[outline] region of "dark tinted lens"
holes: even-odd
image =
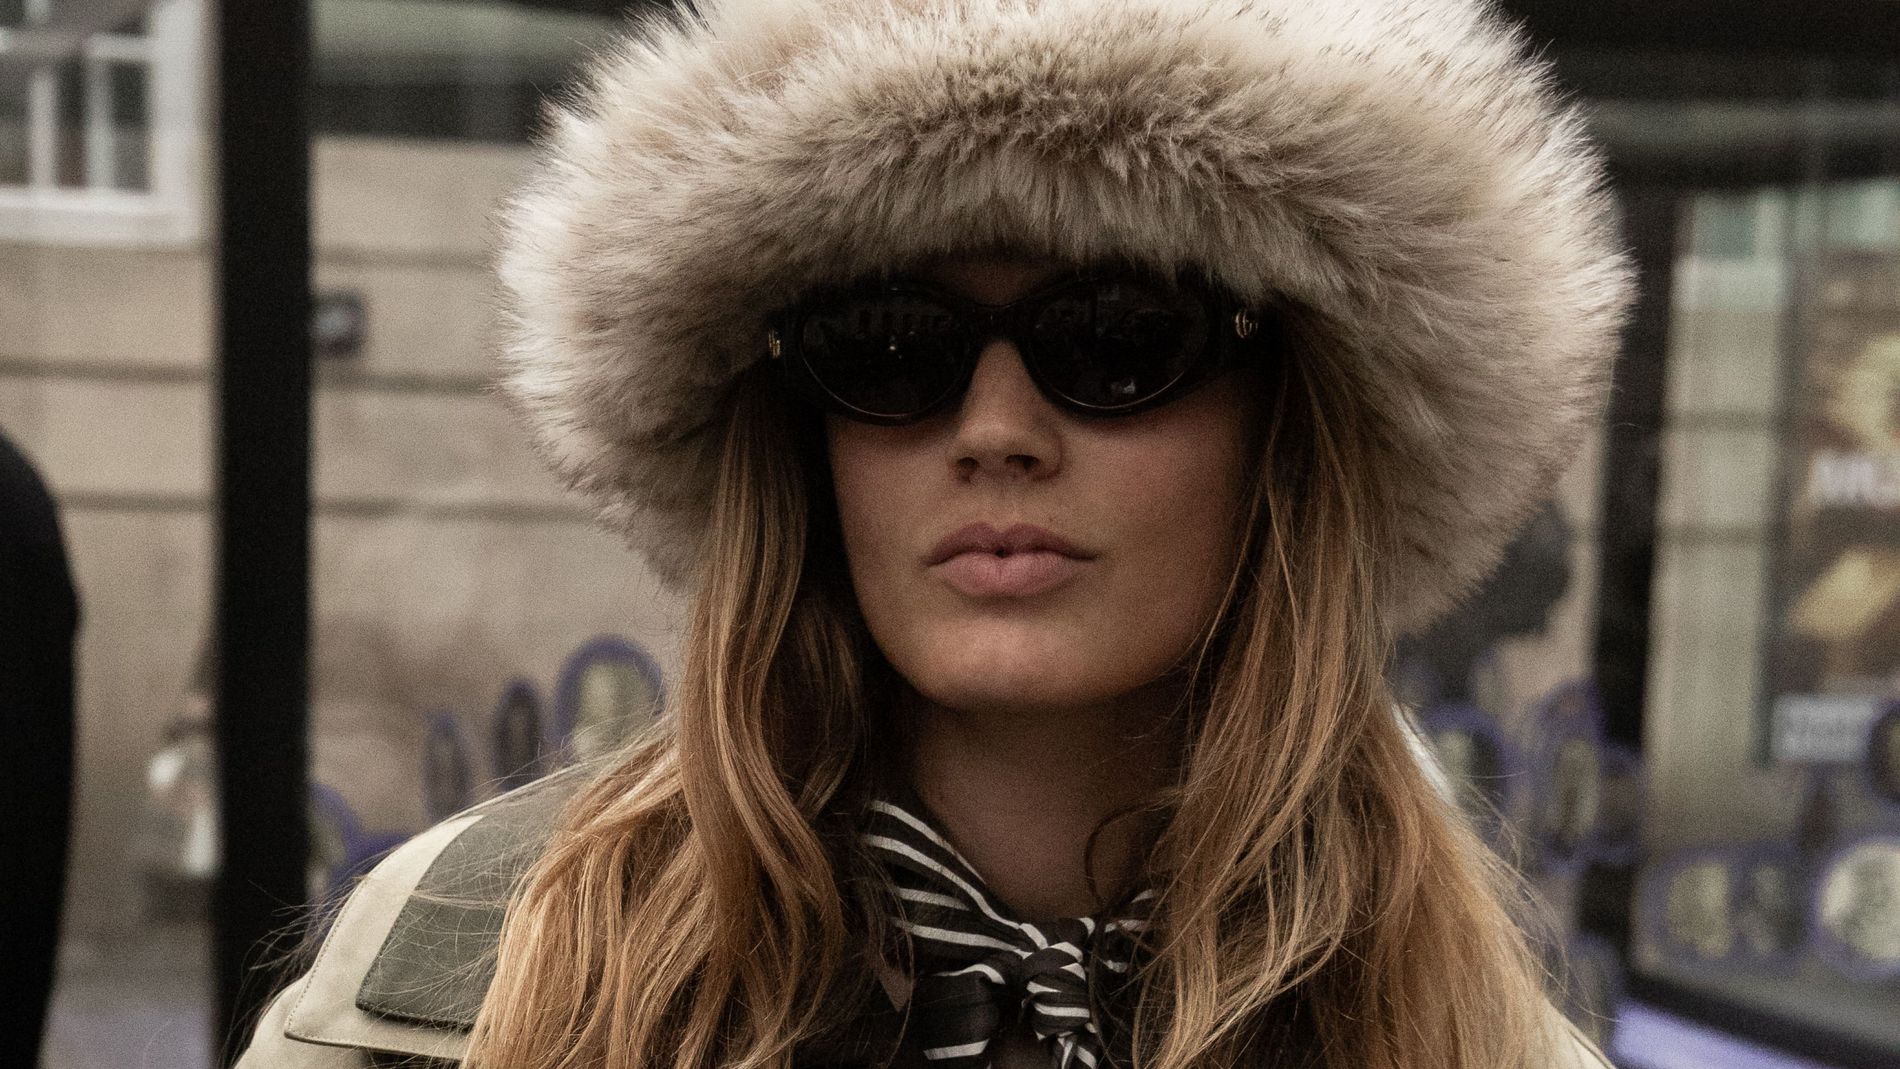
[[[964,346],[953,312],[924,296],[899,293],[868,293],[841,297],[818,305],[806,314],[799,336],[799,353],[818,382],[837,398],[865,413],[896,418],[916,414],[929,408],[958,386],[958,358]]]
[[[1035,320],[1033,335],[1038,370],[1047,384],[1079,404],[1105,409],[1124,407],[1149,399],[1184,376],[1204,352],[1210,327],[1206,308],[1196,296],[1153,282],[1123,279],[1082,287],[1049,303]]]

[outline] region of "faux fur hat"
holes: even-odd
[[[500,265],[507,315],[504,386],[549,461],[675,587],[690,581],[709,507],[722,390],[765,352],[764,315],[810,287],[961,250],[1009,245],[1062,261],[1121,259],[1168,271],[1192,266],[1247,300],[1282,294],[1317,313],[1330,344],[1312,357],[1347,362],[1378,428],[1403,542],[1385,555],[1384,603],[1399,631],[1421,628],[1487,572],[1511,533],[1566,465],[1598,411],[1630,286],[1597,156],[1517,33],[1476,0],[704,0],[697,14],[651,16],[596,63],[586,87],[554,115],[533,178],[506,208]]]

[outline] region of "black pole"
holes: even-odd
[[[1658,493],[1666,385],[1665,375],[1673,283],[1683,192],[1677,188],[1626,181],[1619,185],[1626,235],[1639,271],[1639,295],[1614,369],[1600,491],[1598,623],[1594,654],[1596,676],[1604,704],[1607,735],[1614,741],[1640,747],[1649,655],[1651,586],[1656,552]]]
[[[305,898],[309,570],[311,345],[308,332],[310,253],[308,137],[309,0],[224,0],[218,6],[219,418],[215,619],[217,733],[223,856],[213,900],[216,1031],[228,1065],[277,978],[253,971],[271,934],[284,930]]]

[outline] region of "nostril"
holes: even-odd
[[[998,442],[1001,438],[1016,439],[1045,433],[1037,428],[1018,429],[993,426],[958,432],[954,464],[958,479],[968,481],[982,472],[1009,479],[1037,479],[1056,472],[1060,445],[1051,439],[1045,455],[1005,450],[1018,445],[1016,441]],[[1000,443],[1007,448],[995,448]]]

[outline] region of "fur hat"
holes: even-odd
[[[1378,426],[1402,543],[1384,555],[1383,603],[1399,631],[1421,628],[1491,569],[1503,544],[1568,462],[1599,410],[1630,285],[1597,155],[1516,32],[1480,0],[703,0],[699,13],[650,16],[595,64],[585,88],[554,114],[532,178],[505,210],[500,266],[506,309],[503,390],[530,423],[542,454],[675,587],[692,579],[716,461],[716,407],[736,374],[764,356],[764,314],[812,286],[960,250],[1010,245],[1062,260],[1126,259],[1165,271],[1194,266],[1244,299],[1289,296],[1325,322],[1331,360],[1346,361]]]

